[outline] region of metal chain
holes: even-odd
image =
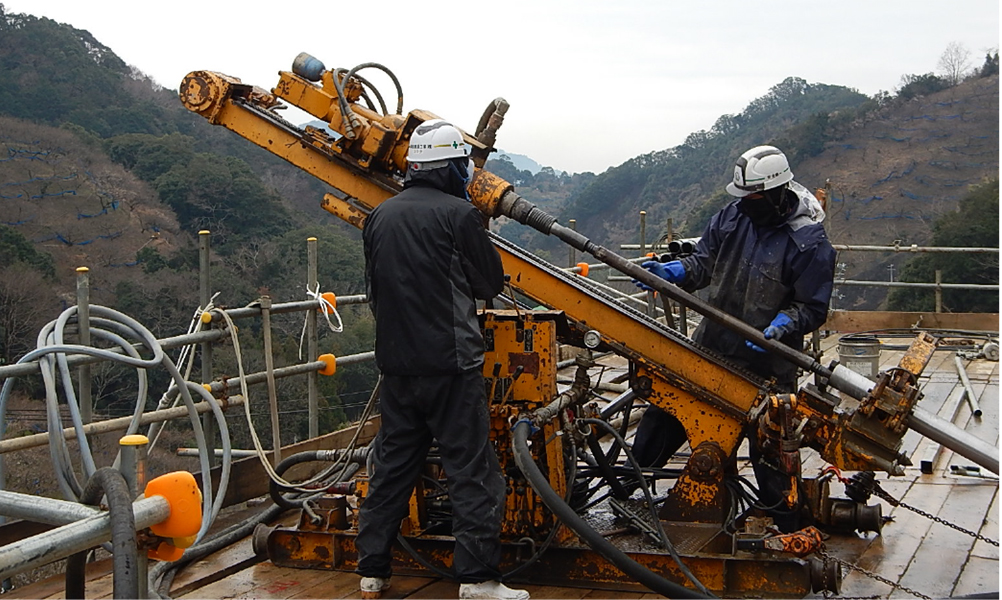
[[[826,561],[833,561],[840,565],[874,579],[893,588],[910,594],[925,600],[933,600],[932,598],[902,585],[898,584],[879,575],[835,556],[828,552],[823,545],[815,552]],[[870,598],[868,597],[853,597],[856,598]],[[825,598],[829,597],[826,593]],[[844,597],[838,596],[840,599]]]
[[[968,535],[999,548],[999,542],[986,537],[976,532],[971,531],[961,527],[942,518],[924,511],[916,507],[911,506],[890,496],[890,495],[876,483],[875,488],[875,494],[879,497],[885,500],[894,506],[899,506],[934,521],[942,524],[955,530]]]

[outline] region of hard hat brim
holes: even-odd
[[[738,187],[732,182],[725,186],[726,191],[731,195],[735,197],[742,198],[756,192],[749,190],[744,190]]]

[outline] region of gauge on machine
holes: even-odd
[[[590,349],[594,349],[598,347],[602,341],[601,335],[598,331],[594,330],[589,330],[584,334],[583,341],[585,346]]]

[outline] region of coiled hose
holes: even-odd
[[[706,598],[706,596],[661,577],[635,561],[587,524],[550,486],[548,481],[533,460],[528,445],[531,424],[526,420],[521,420],[515,424],[513,431],[513,452],[516,464],[533,488],[550,510],[556,514],[560,519],[594,550],[603,556],[624,573],[655,592],[670,598]]]
[[[113,592],[115,598],[139,598],[137,535],[133,510],[128,485],[120,472],[110,467],[106,467],[97,470],[89,479],[80,498],[81,502],[88,505],[97,505],[103,496],[107,496],[110,511],[113,557]],[[85,575],[87,550],[71,555],[67,560],[65,579],[65,594],[67,599],[83,599],[85,595]]]

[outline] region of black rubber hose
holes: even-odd
[[[107,466],[96,471],[88,481],[80,498],[81,503],[94,506],[100,502],[103,496],[107,496],[111,523],[111,528],[113,559],[113,598],[139,598],[137,535],[131,497],[127,483],[119,471]],[[66,599],[84,599],[86,576],[85,575],[87,550],[71,555],[67,560],[65,580]]]
[[[597,467],[603,478],[612,491],[614,497],[620,500],[626,500],[630,495],[616,475],[609,463],[605,454],[599,443],[596,435],[592,432],[587,437],[587,443],[592,455],[597,463]]]
[[[282,460],[275,468],[276,475],[280,476],[294,465],[307,462],[311,462],[320,460],[317,451],[305,451],[290,456]],[[285,509],[301,509],[303,500],[295,501],[290,500],[283,495],[279,485],[273,479],[269,484],[269,493],[274,502],[279,506]]]
[[[528,421],[522,420],[515,424],[513,431],[513,451],[516,464],[535,491],[552,512],[594,550],[603,556],[624,573],[654,592],[670,598],[707,598],[704,595],[663,578],[635,561],[592,528],[567,505],[552,488],[546,478],[532,459],[528,444],[530,425]]]

